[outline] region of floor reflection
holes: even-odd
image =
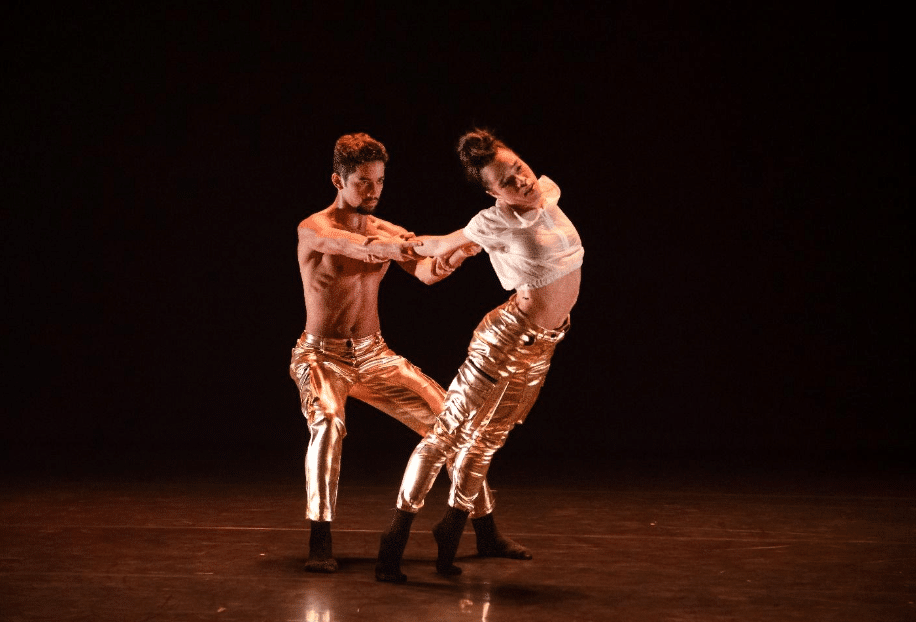
[[[331,610],[326,600],[318,591],[306,593],[304,608],[304,622],[334,622]]]
[[[467,592],[464,597],[460,599],[458,608],[461,613],[469,616],[469,620],[478,619],[476,613],[480,612],[479,619],[483,622],[487,621],[490,608],[490,604],[489,582],[483,585],[486,589],[482,595],[476,596],[470,592]]]

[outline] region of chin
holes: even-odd
[[[376,205],[364,206],[366,205],[361,205],[356,208],[357,213],[365,215],[370,215],[375,212]]]

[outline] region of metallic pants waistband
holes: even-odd
[[[359,350],[374,346],[382,342],[381,332],[379,331],[371,335],[353,339],[321,337],[304,332],[300,338],[300,342],[305,345],[325,349],[346,349]]]
[[[506,314],[523,328],[527,334],[531,335],[538,339],[550,342],[558,342],[563,339],[569,330],[570,326],[570,319],[568,315],[561,327],[554,329],[548,329],[540,326],[529,320],[527,315],[522,311],[518,304],[515,293],[507,301],[495,309],[494,312],[502,312]]]

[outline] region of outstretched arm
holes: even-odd
[[[436,284],[456,270],[468,257],[472,257],[481,251],[481,247],[469,240],[462,233],[460,238],[456,236],[447,241],[450,236],[422,236],[418,239],[423,240],[423,245],[411,250],[414,254],[422,256],[414,262],[397,262],[402,268],[428,285]],[[435,256],[422,257],[431,250],[438,251]],[[454,246],[462,240],[464,243],[460,246]]]
[[[299,245],[300,253],[319,252],[326,254],[340,255],[371,263],[382,263],[390,260],[401,261],[410,260],[410,249],[420,246],[422,242],[416,239],[406,239],[399,235],[389,235],[387,231],[377,235],[366,236],[334,227],[328,218],[313,216],[302,222],[298,227]]]
[[[424,244],[412,250],[417,254],[427,257],[448,257],[458,249],[467,245],[475,245],[464,234],[462,230],[457,230],[449,234],[441,236],[420,236],[416,238]]]

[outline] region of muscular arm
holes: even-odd
[[[370,263],[382,263],[389,260],[403,261],[409,259],[408,251],[412,248],[421,245],[420,241],[415,239],[407,240],[402,237],[389,234],[388,230],[379,228],[380,235],[367,236],[334,227],[330,220],[319,214],[308,218],[299,225],[298,230],[300,253],[318,252],[324,254],[339,255]]]
[[[441,236],[420,236],[416,239],[422,241],[423,245],[413,249],[415,253],[426,257],[443,256],[448,257],[457,250],[462,247],[474,244],[464,235],[462,230],[457,230],[449,234]]]

